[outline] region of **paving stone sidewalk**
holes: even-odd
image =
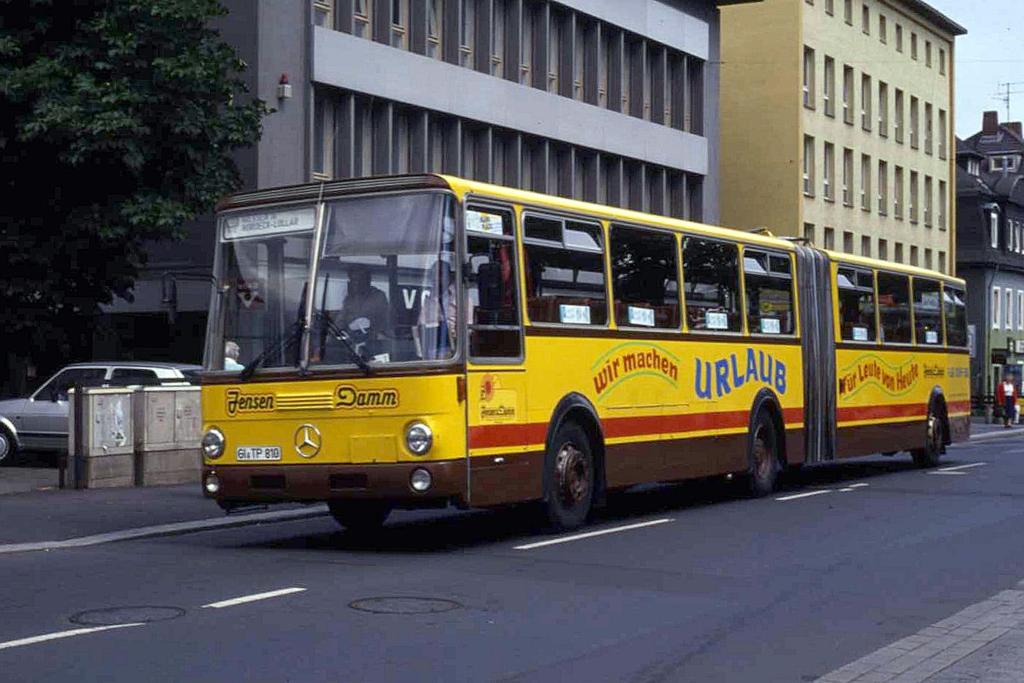
[[[949,617],[825,675],[817,680],[823,683],[964,683],[968,682],[1019,683],[1024,680],[1024,580],[1013,589],[1003,591],[984,601],[972,605]]]

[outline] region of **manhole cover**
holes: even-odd
[[[454,601],[444,599],[401,596],[393,596],[389,597],[376,597],[356,600],[348,604],[351,608],[361,611],[379,614],[422,614],[446,612],[460,608],[460,604]]]
[[[136,623],[145,623],[175,619],[185,614],[185,610],[177,607],[153,606],[127,606],[123,607],[106,608],[84,611],[74,615],[69,619],[73,623],[91,626],[106,626]]]

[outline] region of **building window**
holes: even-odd
[[[894,103],[894,125],[895,139],[897,143],[902,144],[904,139],[904,94],[902,90],[896,88]]]
[[[443,0],[428,0],[427,15],[427,55],[438,60],[442,58],[442,31],[443,21],[442,6]]]
[[[946,181],[940,179],[939,184],[938,211],[938,224],[940,230],[945,230],[947,226],[946,223],[947,196],[947,186]]]
[[[878,258],[881,260],[888,260],[888,243],[886,239],[879,238],[878,243]]]
[[[815,109],[815,51],[804,45],[803,72],[803,84],[802,88],[803,96],[803,106],[810,109]]]
[[[871,238],[868,236],[861,236],[861,256],[871,258]]]
[[[878,213],[883,216],[888,214],[888,166],[886,161],[879,160],[878,165]]]
[[[871,89],[871,76],[862,73],[861,111],[862,121],[862,128],[866,131],[870,131],[872,126]]]
[[[924,200],[924,223],[926,227],[932,227],[933,205],[933,180],[931,176],[925,176],[924,183],[924,191],[925,195]]]
[[[1017,290],[1017,330],[1024,330],[1024,290]]]
[[[919,102],[917,97],[911,95],[910,112],[910,144],[913,149],[919,149]]]
[[[887,20],[884,15],[880,13],[879,16],[879,38],[881,43],[886,44],[887,42]]]
[[[947,114],[945,110],[940,109],[938,112],[938,126],[939,130],[938,135],[938,154],[940,159],[945,160],[947,157]]]
[[[852,149],[844,148],[842,179],[842,194],[843,204],[848,207],[852,207],[853,203],[853,174],[854,154]]]
[[[312,179],[330,179],[333,175],[334,143],[334,108],[328,98],[319,93],[314,93],[314,111],[311,171]]]
[[[930,41],[926,40],[925,43],[925,49],[926,67],[931,69],[932,63],[932,45]]]
[[[834,145],[829,142],[824,142],[823,169],[823,196],[828,201],[834,201],[834,149]]]
[[[367,39],[372,38],[372,31],[371,14],[373,6],[373,0],[353,0],[353,28],[355,35]]]
[[[910,250],[910,265],[914,266],[918,266],[918,255],[919,253],[917,245],[911,245]]]
[[[830,117],[834,117],[835,113],[835,104],[834,100],[835,92],[835,63],[833,58],[825,56],[824,61],[824,90],[823,97],[825,114]]]
[[[825,10],[826,14],[830,15],[834,15],[834,0],[825,0]]]
[[[843,250],[845,253],[854,254],[854,237],[853,233],[848,231],[844,231],[843,236]]]
[[[896,51],[902,53],[903,51],[903,27],[898,22],[895,27]]]
[[[939,51],[939,73],[945,76],[946,72],[946,54],[944,49],[940,48]]]
[[[844,64],[843,85],[843,113],[845,123],[853,125],[854,117],[853,111],[854,103],[854,69],[850,66]]]
[[[391,46],[405,49],[408,44],[408,11],[409,9],[408,0],[391,0]]]
[[[565,22],[559,13],[554,12],[550,13],[550,23],[548,37],[547,65],[548,69],[547,88],[548,92],[557,94],[559,90],[560,68],[561,64],[562,28]]]
[[[902,220],[903,216],[904,188],[904,171],[903,167],[896,165],[894,172],[894,202],[893,206],[894,212],[894,217],[899,220]]]
[[[844,0],[844,17],[845,23],[852,26],[853,24],[853,0]]]
[[[861,158],[861,207],[863,211],[871,211],[871,177],[872,171],[871,156],[862,153]]]
[[[532,13],[529,7],[524,6],[522,13],[522,31],[519,49],[520,54],[519,83],[525,85],[532,85],[532,80],[533,47],[534,39],[534,22]]]
[[[894,246],[894,261],[898,263],[904,263],[904,245],[900,242],[896,242]]]
[[[333,16],[333,0],[314,0],[314,22],[316,26],[334,29]]]
[[[607,31],[601,30],[600,35],[600,43],[597,54],[598,84],[597,82],[598,91],[597,95],[598,105],[602,107],[607,107],[608,78],[608,70],[610,43]],[[685,58],[680,56],[670,62],[670,79],[672,88],[681,87],[684,61]],[[681,112],[674,112],[680,122],[675,126],[682,130],[684,125]]]
[[[862,4],[862,32],[867,35],[870,35],[870,7],[866,4]]]
[[[815,141],[813,137],[809,136],[804,136],[803,178],[803,187],[804,195],[810,197],[814,197],[815,175],[815,162],[814,158],[815,148]]]
[[[459,36],[460,40],[459,55],[459,61],[461,65],[472,68],[473,64],[473,51],[475,39],[475,14],[476,0],[460,0],[461,7],[460,16],[460,29]]]
[[[925,103],[925,153],[929,155],[933,154],[933,108],[931,103]]]
[[[911,58],[916,61],[918,58],[918,38],[916,32],[911,32]]]
[[[975,176],[979,176],[981,167],[980,161],[976,159],[969,159],[967,163],[967,170],[970,175]]]
[[[909,216],[911,223],[917,223],[918,219],[918,197],[919,191],[918,172],[912,170],[910,173],[910,191]]]
[[[991,302],[992,308],[991,312],[992,324],[992,329],[998,330],[1001,326],[1001,302],[1002,304],[1001,288],[993,285],[992,290],[992,298]]]
[[[998,212],[994,210],[989,211],[990,223],[990,244],[993,249],[999,249],[999,221]]]
[[[1005,302],[1004,309],[1004,330],[1013,330],[1013,290],[1007,287],[1004,291]]]
[[[813,224],[804,223],[804,229],[803,236],[807,243],[813,245],[815,240],[815,229]]]
[[[493,5],[491,29],[490,52],[490,74],[500,78],[504,77],[506,17],[505,2],[496,0]]]
[[[834,229],[829,227],[824,227],[824,248],[828,250],[835,250],[835,233]]]
[[[946,255],[944,251],[939,251],[938,256],[938,270],[941,272],[946,272]]]
[[[924,267],[929,270],[933,269],[933,250],[930,248],[925,248]]]
[[[888,85],[883,82],[879,82],[878,120],[879,132],[881,137],[888,137],[888,119],[889,115],[888,104]]]

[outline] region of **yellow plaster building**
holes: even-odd
[[[955,261],[955,148],[953,127],[954,79],[954,39],[966,30],[920,0],[765,0],[760,3],[722,7],[721,130],[721,218],[724,225],[742,228],[766,227],[778,235],[808,237],[816,246],[952,272]]]

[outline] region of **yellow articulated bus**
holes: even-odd
[[[554,528],[576,528],[607,492],[641,483],[730,474],[742,474],[756,496],[772,491],[781,468],[879,452],[910,451],[921,466],[935,465],[946,444],[967,438],[970,425],[964,282],[939,273],[815,249],[765,235],[719,228],[438,175],[418,175],[331,182],[245,193],[224,201],[218,213],[216,268],[203,379],[203,488],[224,508],[283,501],[327,501],[338,523],[357,530],[378,526],[394,508],[484,507],[539,500]]]

